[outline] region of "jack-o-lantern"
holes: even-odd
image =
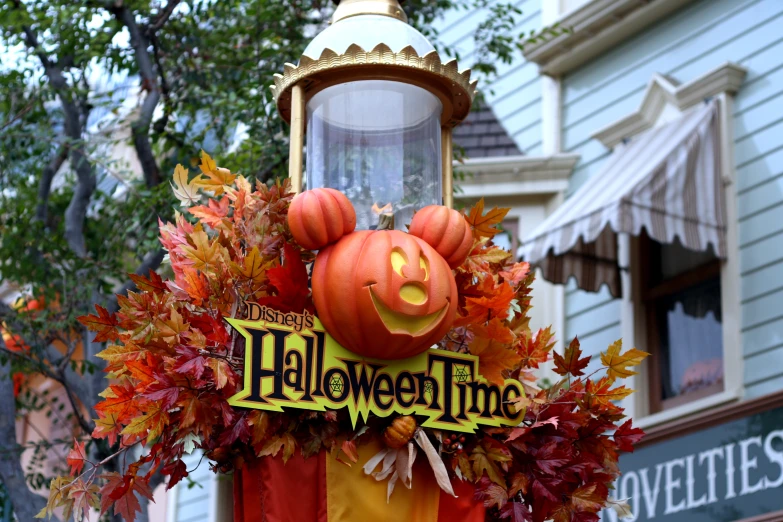
[[[294,238],[307,249],[316,244],[320,249],[312,273],[313,300],[320,319],[327,330],[341,345],[359,355],[382,359],[399,359],[418,355],[442,339],[452,326],[457,310],[457,293],[455,280],[448,261],[424,239],[396,230],[357,231],[336,237],[352,207],[346,197],[334,190],[317,188],[295,197],[294,212],[289,212],[289,227]],[[447,222],[453,217],[450,212],[433,213],[427,222],[439,229],[447,228],[438,223],[439,217]],[[307,230],[317,228],[310,220],[328,221],[332,219],[340,223],[317,223],[319,228],[335,232],[321,234],[317,242]],[[323,212],[323,202],[334,200],[339,203],[332,212]],[[453,255],[459,245],[453,245],[449,252],[453,263],[461,254]],[[457,212],[460,221],[465,222]]]
[[[457,292],[454,277],[445,260],[429,245],[421,239],[397,230],[356,231],[320,251],[316,259],[312,277],[313,299],[320,319],[330,334],[342,345],[357,354],[380,359],[399,359],[419,354],[443,338],[453,323],[457,307]]]

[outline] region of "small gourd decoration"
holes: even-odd
[[[417,422],[413,416],[408,415],[396,417],[383,433],[383,439],[387,447],[394,449],[399,449],[405,446],[413,437],[417,428]]]
[[[303,192],[294,198],[290,207],[288,221],[294,239],[306,249],[319,249],[312,273],[312,294],[318,316],[330,335],[346,348],[359,355],[385,360],[407,358],[423,352],[442,339],[452,326],[457,310],[457,291],[452,268],[463,263],[472,246],[471,230],[460,213],[443,207],[433,206],[422,209],[413,217],[410,234],[395,230],[371,230],[353,231],[356,221],[355,212],[348,198],[333,189],[316,188]]]

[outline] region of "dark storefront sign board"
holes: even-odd
[[[620,467],[623,473],[616,485],[616,498],[628,498],[634,516],[621,520],[639,522],[762,522],[783,521],[783,393],[751,401],[741,403],[671,425],[668,434],[665,426],[650,433],[650,441],[631,454],[621,456]],[[613,511],[601,514],[603,522],[614,522],[619,520]]]

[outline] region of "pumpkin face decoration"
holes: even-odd
[[[446,260],[423,239],[397,230],[365,230],[350,233],[319,251],[312,273],[312,293],[318,316],[330,334],[344,347],[359,355],[381,359],[402,359],[422,353],[445,336],[455,319],[457,308],[457,292],[454,276]]]

